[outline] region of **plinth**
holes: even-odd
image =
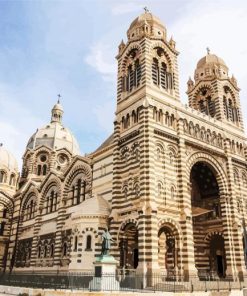
[[[118,263],[118,262],[113,256],[109,255],[102,255],[98,257],[97,256],[94,263],[95,269],[95,274],[93,279],[89,284],[89,289],[92,291],[118,291],[120,287],[119,283],[116,279],[116,267]]]

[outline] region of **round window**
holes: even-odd
[[[61,164],[65,164],[68,160],[66,155],[62,154],[61,153],[58,157],[59,163]]]
[[[46,155],[41,155],[40,157],[40,161],[43,162],[45,162],[47,159]]]

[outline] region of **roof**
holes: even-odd
[[[31,149],[35,149],[40,146],[44,145],[54,150],[58,150],[62,148],[66,148],[73,154],[71,155],[76,155],[80,154],[79,144],[78,143],[71,131],[58,122],[52,122],[45,126],[38,129],[37,130],[31,137],[28,142],[27,147],[27,148]]]
[[[210,53],[208,54],[199,60],[197,64],[197,68],[201,68],[207,66],[207,67],[211,65],[224,66],[222,67],[228,68],[225,63],[221,58],[214,54],[210,54]]]
[[[140,15],[135,19],[132,22],[129,28],[130,30],[136,26],[140,26],[141,25],[145,22],[149,23],[153,25],[155,24],[159,26],[164,27],[163,23],[161,22],[159,18],[153,15],[152,13],[148,12],[144,12],[144,13]]]
[[[111,145],[112,143],[113,145],[114,139],[114,133],[113,133],[99,146],[93,153],[97,152]]]

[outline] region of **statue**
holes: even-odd
[[[102,234],[102,248],[101,255],[103,256],[105,255],[109,255],[109,251],[111,247],[111,241],[114,242],[114,239],[113,241],[112,237],[109,232],[108,229]]]

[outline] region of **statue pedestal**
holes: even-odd
[[[94,291],[119,291],[120,288],[119,283],[116,279],[116,267],[118,263],[118,262],[113,256],[109,255],[102,255],[98,257],[97,257],[95,263],[94,261],[95,271],[95,275],[93,279],[89,284],[89,290]]]

